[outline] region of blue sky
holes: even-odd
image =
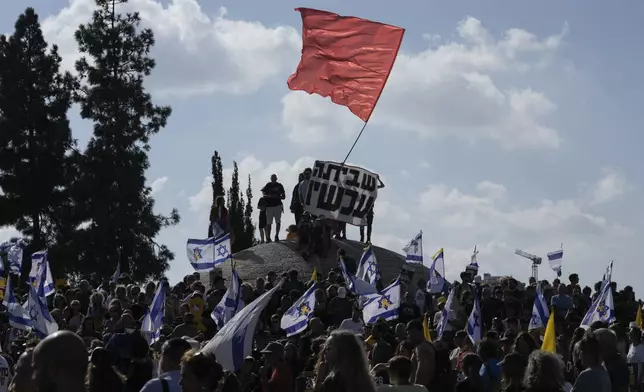
[[[477,244],[482,272],[528,279],[530,263],[513,255],[515,247],[544,256],[564,243],[564,275],[577,271],[586,285],[599,280],[610,258],[615,260],[614,279],[644,291],[636,241],[644,231],[641,212],[643,159],[638,150],[644,139],[638,129],[641,110],[641,38],[644,32],[638,17],[644,10],[642,2],[625,1],[620,8],[603,2],[408,1],[403,5],[382,1],[244,1],[223,3],[188,0],[131,0],[122,10],[140,10],[146,26],[153,27],[158,41],[153,53],[159,67],[146,84],[158,103],[170,104],[174,111],[167,128],[153,138],[148,178],[155,191],[157,211],[165,212],[177,206],[183,219],[180,225],[162,232],[158,238],[177,254],[168,274],[173,281],[192,271],[184,252],[186,238],[204,235],[211,195],[208,180],[211,153],[216,149],[222,154],[228,175],[235,159],[245,177],[251,173],[255,195],[273,172],[288,189],[293,187],[298,172],[315,159],[342,160],[362,123],[347,110],[324,99],[287,89],[286,80],[299,62],[301,20],[293,8],[302,5],[394,24],[407,29],[400,55],[372,120],[348,162],[379,172],[387,187],[380,193],[375,208],[374,243],[397,251],[422,228],[426,256],[444,246],[448,279],[456,279]],[[72,35],[77,25],[90,19],[93,0],[35,0],[30,3],[40,15],[48,41],[58,44],[68,68],[79,55]],[[8,2],[0,15],[0,27],[7,33],[27,3]],[[75,137],[85,146],[92,125],[79,119],[76,108],[70,113]],[[555,274],[543,265],[539,276],[551,280]],[[10,228],[0,229],[0,240],[13,234]]]

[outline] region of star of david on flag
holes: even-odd
[[[412,263],[422,263],[423,261],[422,235],[422,231],[421,230],[403,249],[406,255],[406,261]]]
[[[208,271],[227,260],[232,259],[232,251],[231,247],[230,234],[226,234],[218,238],[212,237],[204,240],[194,239],[188,239],[187,244],[187,256],[192,266],[198,271]]]
[[[397,278],[391,285],[386,288],[379,294],[371,294],[366,297],[367,299],[363,307],[363,316],[365,323],[372,323],[381,318],[387,321],[397,319],[400,305],[401,291],[401,285],[400,278]]]
[[[481,316],[480,309],[480,304],[478,296],[476,295],[473,308],[471,313],[468,319],[467,328],[467,333],[470,339],[475,345],[481,340],[482,336],[482,329],[480,321]]]
[[[380,270],[376,260],[375,255],[370,244],[364,251],[359,262],[357,271],[356,272],[356,276],[361,279],[374,286],[380,278]]]
[[[615,319],[615,311],[610,277],[612,274],[612,261],[605,275],[600,294],[591,305],[587,313],[580,324],[583,326],[589,326],[596,321],[601,321],[608,324],[612,323]]]
[[[280,325],[288,337],[296,335],[304,331],[308,325],[309,319],[313,317],[315,309],[315,292],[318,288],[318,284],[313,284],[287,311],[281,318]]]

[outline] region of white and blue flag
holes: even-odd
[[[580,324],[583,326],[589,326],[596,321],[601,321],[609,325],[615,320],[615,311],[613,299],[612,288],[610,282],[605,280],[600,294],[591,305],[587,313]]]
[[[440,323],[438,326],[437,334],[441,338],[446,327],[449,320],[449,317],[452,311],[452,306],[453,306],[455,291],[452,287],[448,296],[447,300],[441,313],[441,318]]]
[[[7,313],[10,325],[14,328],[24,330],[29,330],[32,324],[30,315],[26,308],[19,304],[15,296],[11,277],[10,275],[7,279],[3,304],[7,309]]]
[[[403,249],[406,255],[406,261],[410,263],[423,263],[423,258],[422,235],[422,230],[418,235],[411,240]]]
[[[564,249],[560,249],[555,251],[554,251],[547,254],[547,255],[551,269],[556,272],[558,276],[561,276],[562,272],[563,250]]]
[[[439,293],[442,292],[445,284],[444,273],[445,275],[444,254],[443,248],[440,248],[433,257],[431,266],[429,268],[429,276],[427,282],[427,291],[431,294]]]
[[[287,338],[298,334],[306,330],[309,320],[313,317],[315,309],[315,292],[318,287],[315,283],[285,312],[281,319],[281,329],[285,331]]]
[[[240,278],[235,269],[232,269],[232,277],[231,282],[223,298],[211,313],[211,317],[219,327],[217,328],[221,328],[229,321],[242,309],[243,309],[245,304],[241,298],[241,287],[242,283]]]
[[[363,306],[363,318],[366,323],[374,323],[379,319],[383,319],[389,321],[397,319],[398,317],[401,300],[401,282],[399,276],[393,283],[383,290],[381,294],[370,295]]]
[[[48,308],[46,300],[44,296],[39,295],[36,289],[33,285],[29,285],[29,298],[27,304],[27,310],[32,321],[31,325],[32,329],[39,339],[42,339],[58,330],[58,326],[50,314]]]
[[[207,271],[211,270],[216,266],[232,258],[232,250],[230,238],[230,234],[226,234],[218,238],[212,237],[204,240],[194,239],[188,239],[187,244],[187,255],[190,262],[196,271]]]
[[[38,295],[42,296],[43,298],[51,295],[55,293],[55,285],[51,273],[48,260],[48,255],[46,250],[32,253],[32,265],[29,277],[30,284],[36,288]]]
[[[10,273],[19,275],[21,273],[23,254],[23,248],[19,240],[10,246],[7,250],[7,257],[9,268]]]
[[[357,271],[356,276],[360,278],[375,287],[377,281],[380,279],[380,270],[378,265],[371,244],[367,247],[366,247],[360,259]]]
[[[470,339],[475,346],[482,338],[482,333],[481,314],[479,298],[475,295],[474,305],[471,313],[468,319],[467,326],[467,334]]]
[[[372,285],[356,276],[349,273],[346,267],[344,260],[341,257],[339,261],[343,277],[347,284],[347,288],[352,292],[357,295],[362,296],[366,296],[370,294],[374,294],[378,293],[377,289]]]
[[[528,328],[528,330],[543,328],[545,329],[550,315],[549,309],[545,298],[541,290],[539,285],[537,285],[536,293],[531,317]]]
[[[241,369],[247,356],[251,355],[253,348],[255,330],[261,314],[274,295],[282,286],[284,282],[283,280],[276,284],[274,288],[265,293],[245,307],[239,312],[221,329],[217,333],[207,344],[202,350],[204,353],[213,354],[225,370],[234,371]]]
[[[160,281],[154,297],[143,319],[141,326],[141,331],[146,332],[149,343],[152,344],[159,340],[162,326],[163,325],[165,309],[165,295],[166,297],[164,281]]]
[[[121,274],[121,269],[120,260],[117,264],[116,270],[115,271],[111,278],[111,282],[115,283],[119,281],[118,280]]]
[[[604,285],[609,284],[612,280],[612,276],[613,262],[612,260],[608,266],[607,266],[606,270],[602,279],[602,290],[599,291],[603,291],[603,289]]]

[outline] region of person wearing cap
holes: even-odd
[[[141,392],[181,392],[181,388],[179,384],[181,363],[181,359],[186,351],[192,350],[191,343],[181,338],[174,338],[165,342],[162,347],[159,367],[160,373],[159,377],[148,381],[141,390]]]
[[[284,346],[278,342],[270,342],[261,352],[264,356],[264,361],[265,365],[260,369],[260,375],[263,392],[294,392],[294,379],[292,371],[286,363],[284,359]]]

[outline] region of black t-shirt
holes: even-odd
[[[400,305],[399,312],[399,316],[398,318],[400,323],[404,323],[405,324],[410,321],[417,319],[419,319],[421,315],[419,307],[415,304],[404,303]]]
[[[285,196],[285,192],[284,188],[281,183],[277,182],[268,182],[261,191],[269,197],[265,197],[266,205],[268,207],[276,207],[282,205],[282,200]]]
[[[484,392],[484,389],[480,386],[473,386],[469,380],[464,380],[457,383],[455,391],[458,392]]]

